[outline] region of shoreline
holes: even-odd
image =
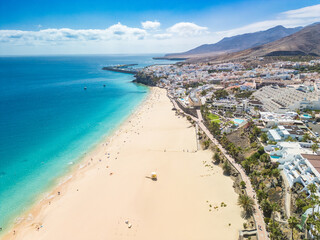
[[[119,226],[114,224],[115,216],[119,215],[118,211],[122,213],[122,208],[113,213],[113,209],[109,209],[109,205],[119,207],[118,205],[124,204],[124,208],[132,215],[130,220],[135,225],[148,226],[146,229],[154,228],[149,222],[144,219],[150,219],[150,212],[145,212],[145,206],[148,210],[150,202],[148,201],[142,206],[134,199],[139,198],[141,202],[147,198],[156,204],[155,206],[163,206],[163,201],[167,201],[162,197],[167,195],[167,187],[170,191],[168,198],[172,195],[176,194],[175,190],[170,188],[171,182],[163,178],[160,182],[152,183],[146,180],[142,179],[137,180],[137,174],[128,169],[128,166],[134,167],[136,172],[144,172],[146,168],[153,170],[148,165],[158,165],[157,169],[162,169],[162,174],[168,178],[173,177],[174,181],[180,184],[183,189],[177,191],[183,200],[188,194],[188,190],[183,188],[186,181],[191,187],[196,184],[193,189],[195,196],[185,200],[187,203],[181,203],[184,207],[189,206],[194,206],[189,201],[197,205],[201,210],[199,215],[195,210],[187,209],[186,212],[190,212],[194,215],[200,217],[201,222],[211,225],[210,221],[215,221],[215,225],[223,224],[214,231],[219,231],[219,237],[223,233],[221,228],[232,233],[224,233],[228,236],[236,236],[237,232],[242,226],[243,221],[240,217],[240,207],[236,205],[237,195],[232,187],[233,181],[222,175],[222,169],[214,168],[215,173],[203,173],[207,172],[200,162],[203,158],[207,160],[211,159],[212,153],[206,151],[198,150],[195,146],[195,137],[194,128],[186,126],[190,124],[185,120],[173,115],[171,109],[168,109],[168,100],[173,108],[171,101],[167,96],[163,96],[165,90],[156,88],[150,88],[150,91],[146,97],[128,117],[116,128],[112,132],[108,137],[100,141],[80,160],[76,163],[66,175],[56,180],[57,184],[63,182],[55,186],[49,192],[43,194],[44,198],[35,202],[34,206],[24,214],[25,219],[10,229],[3,239],[24,239],[27,235],[26,239],[32,239],[39,234],[45,234],[49,226],[61,226],[56,222],[57,218],[51,219],[60,208],[70,209],[73,204],[93,204],[97,200],[90,198],[90,194],[86,194],[81,202],[77,197],[73,196],[83,191],[89,192],[93,191],[100,194],[100,190],[90,190],[95,185],[99,185],[102,192],[105,187],[114,194],[110,196],[107,192],[100,196],[106,199],[103,205],[98,205],[105,210],[100,209],[95,213],[99,215],[107,211],[112,219],[105,219],[105,225],[116,227],[120,234],[127,234],[133,237],[137,235],[131,235],[133,231],[130,232],[119,223]],[[152,112],[153,104],[160,100],[167,102],[160,107],[166,112],[170,114],[170,119],[175,122],[172,131],[164,130],[161,122],[154,124],[156,125],[151,131],[143,128],[148,128],[147,124],[153,116]],[[180,219],[180,215],[184,216],[186,213],[179,209],[178,202],[174,199],[170,200],[174,203],[168,202],[164,205],[173,212],[178,211],[176,215],[172,216],[173,218],[177,217],[180,221],[186,217]],[[213,214],[219,215],[214,217],[208,214],[208,200],[215,199],[212,204],[220,207],[221,197],[229,206],[225,209],[217,209],[218,212],[212,209]],[[146,138],[138,136],[141,135],[153,138],[153,134],[155,134],[155,143],[149,146],[143,146],[128,142]],[[141,146],[141,155],[137,156],[136,161],[141,160],[141,166],[131,162],[126,159],[131,157],[133,148],[135,152],[140,150]],[[140,199],[140,193],[145,194],[146,188],[149,192],[154,190],[159,183],[161,188],[155,192],[159,197],[161,201],[154,199],[153,194],[149,195],[145,195]],[[190,218],[191,223],[184,222],[182,226],[178,222],[174,228],[171,230],[179,232],[186,226],[191,229],[194,223]],[[117,176],[123,171],[125,171],[125,176],[129,175],[132,176],[132,188],[127,187],[131,182],[124,182],[123,177],[119,179]],[[170,144],[162,141],[163,137],[170,134],[174,137],[178,137]],[[122,188],[126,189],[118,200],[113,200],[111,196],[117,194]],[[161,162],[165,161],[170,165],[174,164],[173,159],[180,162],[175,168],[171,169],[166,165]],[[144,234],[149,231],[145,229],[135,233],[144,239]],[[134,195],[133,201],[128,205],[126,197],[131,199],[131,195],[126,196],[127,192]],[[159,219],[153,219],[162,223],[168,217],[156,215]],[[229,189],[224,189],[217,185],[225,184],[231,185]],[[207,193],[208,187],[209,186],[218,191],[213,193]],[[84,209],[80,208],[79,210],[88,214],[95,210]],[[171,171],[175,171],[178,166],[180,166],[182,173],[177,172],[172,175]],[[199,234],[202,226],[196,224],[196,233]],[[126,156],[124,162],[118,163],[120,158],[123,154]],[[154,153],[164,160],[153,160]],[[215,195],[225,191],[227,195],[219,197]],[[151,208],[154,211],[161,215],[161,209]],[[101,174],[102,171],[106,171],[107,175],[99,176],[99,182],[97,175]],[[206,238],[212,237],[208,234],[213,230],[208,230],[207,234],[203,233]],[[108,180],[110,179],[117,179],[115,185]],[[134,190],[139,189],[139,196],[135,196]],[[201,184],[208,186],[203,189],[198,189]],[[111,234],[114,230],[112,227],[106,234]],[[141,156],[148,158],[148,161],[142,161]],[[199,203],[199,199],[198,195],[203,199],[203,203]],[[97,221],[97,226],[103,224],[104,222]],[[122,150],[120,144],[126,146],[126,149]],[[138,206],[132,209],[132,203]],[[143,213],[136,213],[138,208]],[[187,164],[185,168],[180,164]],[[83,236],[79,235],[80,238],[87,239]],[[194,158],[200,161],[195,163]],[[71,217],[65,214],[60,216]],[[101,167],[105,162],[107,166]],[[219,212],[225,212],[222,216]],[[170,133],[173,131],[177,131],[177,133]],[[194,177],[194,170],[197,174]],[[218,181],[208,181],[209,179]],[[187,168],[190,165],[195,166]],[[207,203],[204,200],[208,198]],[[85,205],[87,209],[90,206]],[[125,220],[121,218],[120,222]],[[101,239],[96,237],[92,239]],[[76,216],[78,213],[73,212]],[[157,117],[161,118],[161,114]],[[183,123],[183,127],[179,126]],[[193,135],[194,139],[190,139]],[[160,185],[164,181],[164,185]],[[107,206],[103,206],[105,202]],[[176,230],[176,226],[180,230]],[[84,221],[88,220],[85,217]],[[229,227],[226,223],[229,222]],[[141,190],[141,183],[143,187]],[[190,182],[192,180],[196,182]],[[90,227],[96,227],[95,225]]]
[[[6,240],[7,239],[12,239],[8,236],[17,228],[19,228],[24,225],[26,221],[30,218],[30,214],[34,217],[40,213],[42,208],[52,201],[51,199],[55,197],[57,192],[61,192],[63,188],[73,180],[82,172],[93,166],[97,164],[97,162],[88,166],[83,165],[87,155],[92,155],[101,148],[101,145],[104,146],[106,142],[111,143],[112,139],[117,133],[130,119],[134,117],[148,100],[151,96],[152,92],[152,88],[145,86],[148,88],[148,92],[145,98],[133,109],[129,115],[125,117],[120,123],[105,136],[104,136],[91,147],[90,147],[86,153],[81,155],[68,166],[63,174],[59,176],[51,183],[49,187],[39,194],[35,199],[34,203],[28,206],[25,211],[21,212],[12,222],[8,224],[8,229],[0,231],[0,239]]]

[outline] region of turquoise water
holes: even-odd
[[[274,155],[270,155],[270,158],[276,159],[280,159],[282,157]]]
[[[235,124],[239,125],[245,121],[241,119],[233,119],[234,123],[237,123]]]
[[[65,56],[61,57],[0,57],[0,133],[0,227],[6,230],[16,217],[32,205],[39,195],[54,184],[56,179],[66,173],[70,167],[70,163],[75,162],[119,125],[147,96],[148,88],[132,83],[133,76],[128,74],[110,72],[101,70],[102,67],[108,65],[138,63],[142,66],[157,63],[149,56]]]
[[[303,114],[303,117],[306,118],[311,118],[313,117],[307,114]]]

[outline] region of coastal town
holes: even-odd
[[[46,1],[2,0],[0,6],[0,110],[0,240],[228,240],[320,240],[320,0],[293,0],[255,1],[251,0],[213,1],[133,1],[62,0]]]
[[[239,194],[239,204],[244,210],[247,220],[239,234],[240,239],[290,239],[318,239],[320,231],[319,220],[320,209],[319,205],[320,189],[320,153],[319,149],[320,119],[320,59],[296,59],[288,57],[280,59],[271,59],[261,57],[250,61],[238,61],[219,63],[206,62],[194,63],[182,62],[174,64],[149,66],[139,71],[136,75],[136,82],[152,86],[158,86],[167,90],[167,94],[174,104],[178,114],[185,116],[198,130],[198,138],[205,149],[211,149],[214,153],[212,163],[222,167],[225,173],[233,178],[235,191]]]

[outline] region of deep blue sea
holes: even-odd
[[[56,183],[57,178],[66,174],[70,167],[71,162],[76,162],[114,129],[122,123],[143,100],[147,96],[148,88],[131,82],[134,78],[129,74],[111,72],[102,70],[103,66],[118,64],[138,63],[139,67],[164,62],[152,60],[152,56],[125,56],[59,56],[37,57],[0,57],[0,227],[6,230],[20,214],[26,210],[36,201],[37,197]]]

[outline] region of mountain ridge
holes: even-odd
[[[204,58],[197,58],[197,60],[216,61],[227,61],[237,59],[251,58],[267,56],[284,56],[303,55],[320,56],[320,23],[315,23],[305,27],[301,30],[293,34],[272,42],[262,45],[248,49],[237,52],[224,54],[217,56],[207,56]]]
[[[212,44],[204,44],[188,51],[181,53],[168,54],[163,58],[181,58],[183,57],[188,58],[199,55],[216,54],[218,55],[221,54],[233,52],[236,52],[265,44],[282,38],[290,35],[302,29],[302,27],[290,28],[286,28],[280,25],[279,25],[272,28],[262,31],[251,33],[247,33],[230,37],[226,37],[216,43]]]

